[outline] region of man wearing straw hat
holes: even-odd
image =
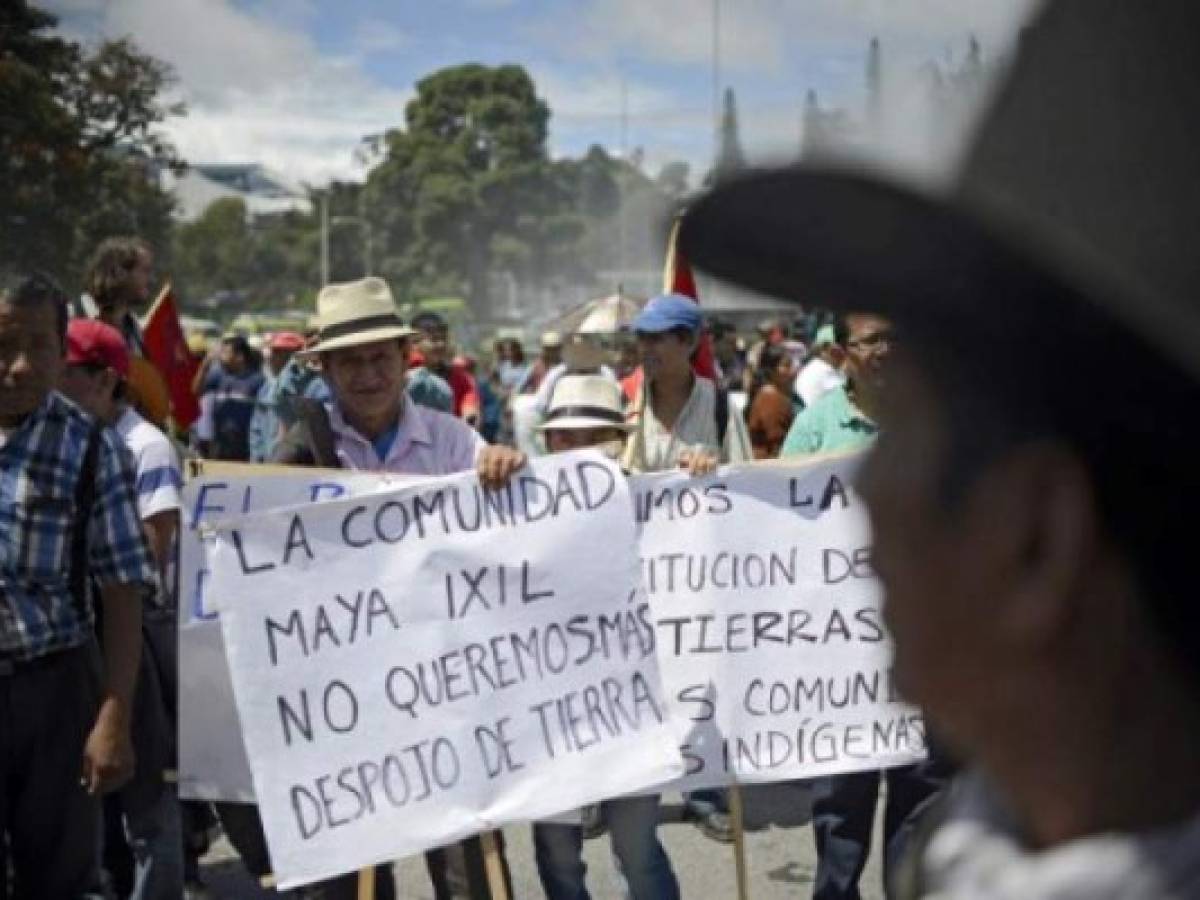
[[[1025,34],[1011,70],[949,190],[932,194],[884,182],[870,173],[807,166],[754,174],[718,189],[691,209],[682,242],[693,261],[722,277],[783,297],[799,282],[840,308],[874,311],[893,320],[899,338],[886,384],[878,438],[858,483],[872,513],[874,564],[884,585],[898,683],[955,746],[974,772],[953,788],[912,846],[900,896],[985,898],[1200,898],[1200,640],[1197,636],[1192,521],[1199,506],[1200,395],[1200,181],[1195,175],[1200,123],[1200,5],[1191,0],[1137,4],[1115,0],[1052,0]]]
[[[273,462],[424,475],[441,475],[475,469],[486,486],[501,487],[525,462],[525,455],[511,448],[487,445],[475,431],[460,418],[419,405],[406,397],[405,380],[409,355],[409,340],[416,332],[401,321],[387,283],[374,276],[353,282],[327,285],[317,297],[319,329],[312,347],[304,352],[319,355],[322,374],[331,391],[329,404],[296,400],[299,420],[276,448]],[[438,899],[454,897],[487,898],[489,894],[478,837],[427,854],[427,863]],[[341,878],[327,885],[326,897],[354,896],[354,878]],[[387,867],[379,867],[379,897],[392,897],[394,889]]]

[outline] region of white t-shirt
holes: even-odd
[[[820,357],[815,356],[804,365],[795,380],[795,391],[806,406],[810,406],[826,392],[845,385],[845,378],[842,373]]]
[[[717,453],[721,463],[736,464],[749,461],[754,457],[744,418],[731,404],[723,446],[718,446],[718,426],[716,420],[716,385],[708,378],[696,377],[689,397],[672,428],[665,427],[655,415],[652,406],[647,402],[639,412],[636,406],[631,416],[632,430],[623,463],[630,472],[656,472],[678,468],[680,456],[686,451],[702,450]],[[648,386],[642,385],[643,396]]]
[[[182,468],[177,453],[166,436],[132,409],[126,409],[115,425],[115,429],[122,438],[135,459],[136,492],[139,514],[143,521],[162,511],[181,509]]]

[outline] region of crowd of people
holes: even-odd
[[[668,294],[650,299],[620,341],[588,331],[544,335],[535,362],[507,337],[483,363],[455,353],[446,322],[430,314],[405,323],[379,277],[323,287],[308,334],[275,333],[260,347],[233,333],[206,355],[193,384],[203,415],[187,435],[162,431],[170,403],[146,366],[138,320],[154,276],[150,251],[135,238],[110,239],[98,249],[80,302],[38,272],[0,273],[0,898],[177,897],[198,887],[196,862],[213,808],[181,804],[170,780],[175,730],[175,549],[180,527],[181,456],[434,475],[470,471],[497,488],[527,463],[507,416],[522,393],[534,397],[540,453],[596,447],[631,473],[683,469],[700,478],[722,464],[871,448],[856,485],[872,513],[873,565],[885,588],[899,686],[927,712],[930,756],[917,765],[822,779],[812,785],[817,898],[857,898],[883,782],[883,866],[892,896],[950,898],[1187,898],[1200,896],[1200,718],[1187,518],[1196,508],[1194,405],[1200,397],[1193,162],[1200,79],[1190,78],[1200,11],[1185,0],[1164,0],[1151,11],[1116,0],[1052,0],[1023,38],[1006,86],[967,153],[953,190],[934,198],[843,170],[774,170],[720,185],[688,211],[680,233],[684,253],[716,274],[768,294],[816,284],[840,311],[761,325],[750,347],[688,297]],[[659,797],[607,799],[590,818],[607,830],[629,897],[678,898],[679,882],[657,833]],[[583,825],[535,824],[536,866],[548,898],[587,898]],[[437,897],[489,897],[478,838],[425,854]],[[251,874],[265,877],[271,865],[254,805],[221,803],[214,813]],[[706,835],[729,838],[728,807],[719,791],[686,799]],[[354,877],[304,887],[306,897],[355,897]],[[395,897],[391,866],[378,867],[376,896]],[[944,735],[967,770],[950,785]],[[713,372],[697,372],[703,341],[712,342]]]
[[[856,360],[886,358],[887,335],[863,335],[821,313],[759,325],[757,342],[748,347],[727,322],[706,320],[693,298],[667,294],[650,300],[629,327],[583,325],[573,333],[544,332],[532,361],[517,338],[499,337],[483,363],[456,349],[446,321],[432,312],[402,322],[386,282],[374,277],[323,288],[308,330],[256,337],[230,332],[212,344],[191,343],[198,362],[192,384],[201,415],[186,432],[173,428],[163,390],[147,370],[139,320],[150,300],[154,258],[137,238],[113,238],[96,249],[83,298],[71,303],[54,283],[39,275],[7,275],[0,302],[0,344],[5,353],[4,484],[21,484],[6,542],[19,592],[5,607],[3,647],[13,697],[69,687],[75,718],[33,725],[12,757],[37,791],[28,800],[56,808],[62,816],[31,834],[22,816],[10,828],[5,865],[19,896],[54,896],[84,891],[139,899],[203,893],[199,859],[220,826],[255,879],[270,875],[270,863],[256,807],[235,803],[181,803],[166,773],[173,771],[177,679],[175,571],[184,457],[435,475],[475,469],[487,484],[500,485],[527,460],[515,446],[514,400],[525,395],[535,410],[538,454],[595,446],[633,473],[683,468],[700,477],[720,465],[824,449],[811,435],[831,396],[847,410],[870,390],[853,391]],[[580,846],[584,836],[608,831],[619,870],[634,900],[678,897],[679,885],[657,834],[659,797],[616,798],[585,811],[582,825],[538,824],[534,832],[537,867],[548,898],[587,897]],[[426,854],[430,876],[439,897],[488,897],[481,846],[477,838]],[[685,807],[709,837],[732,840],[727,802],[720,790],[689,794]],[[822,855],[848,871],[864,862],[875,793],[862,786],[850,806],[860,852],[850,860],[843,848]],[[83,786],[64,755],[28,755],[47,740],[61,750],[65,725],[86,736]],[[312,896],[354,896],[353,877],[305,889]],[[712,342],[715,377],[697,376],[694,363],[701,340]],[[395,895],[389,868],[379,867],[378,896]],[[820,897],[852,896],[853,879],[837,873],[827,879],[849,887]],[[60,866],[42,866],[51,843]],[[53,676],[55,688],[33,685]]]

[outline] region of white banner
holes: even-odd
[[[633,513],[626,479],[597,453],[539,459],[498,492],[482,491],[473,473],[452,476],[401,489],[242,518],[218,528],[215,541],[205,543],[244,736],[275,871],[284,888],[425,850],[505,823],[535,818],[672,779],[683,771],[677,744],[668,720],[654,647],[654,626],[639,582]]]
[[[643,577],[657,623],[660,662],[688,775],[672,787],[691,789],[729,784],[788,780],[910,763],[925,756],[924,729],[920,713],[897,699],[891,673],[891,644],[882,622],[879,587],[870,565],[870,539],[865,507],[849,487],[858,456],[795,465],[744,466],[701,481],[676,473],[637,477],[633,482]]]
[[[869,569],[869,535],[861,504],[848,486],[854,459],[827,462],[745,467],[699,483],[675,474],[639,476],[630,481],[642,521],[641,554],[653,563],[644,570],[653,578],[653,605],[659,626],[661,664],[690,772],[685,787],[728,783],[734,773],[743,781],[783,780],[819,772],[881,767],[920,757],[924,734],[915,712],[894,702],[888,642],[871,642],[877,617],[878,589]],[[180,717],[180,791],[185,798],[253,801],[253,784],[239,726],[217,614],[204,589],[210,577],[197,532],[185,527],[181,542]],[[390,488],[416,479],[367,473],[206,463],[185,487],[185,525],[193,527],[238,515]],[[687,580],[689,565],[670,555],[682,550],[711,559],[710,574],[723,583],[736,555],[743,575],[736,587],[717,587],[711,578],[705,591],[691,598],[670,589],[672,575]],[[752,607],[764,632],[759,647],[712,652],[712,634],[744,607]],[[802,654],[769,638],[775,620],[798,627],[799,643],[817,645]],[[859,744],[860,731],[837,732],[830,722],[845,721],[856,709],[866,722],[875,708],[869,743]],[[794,746],[807,719],[808,751],[802,762]],[[704,650],[686,642],[690,630],[704,629]],[[753,555],[763,559],[772,584],[758,585],[760,564]],[[847,665],[852,678],[830,682]],[[732,618],[735,635],[746,619]],[[737,766],[726,766],[727,745]],[[824,680],[813,681],[812,671],[825,672]],[[703,574],[693,560],[691,578]],[[694,614],[695,623],[673,621]]]
[[[208,592],[211,573],[205,563],[199,528],[240,515],[394,487],[414,480],[402,476],[228,463],[191,461],[183,495],[183,519],[180,538],[179,667],[179,729],[178,738],[179,792],[184,799],[254,801],[252,778],[241,735],[218,616]]]

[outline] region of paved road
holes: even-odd
[[[749,892],[751,900],[773,900],[810,897],[815,860],[811,829],[807,827],[809,804],[807,791],[796,785],[772,785],[745,790]],[[733,848],[706,839],[695,826],[682,820],[677,796],[664,801],[660,832],[678,876],[685,900],[736,897]],[[219,841],[204,861],[204,876],[215,900],[259,900],[277,895],[257,889],[244,874],[224,839]],[[510,865],[513,872],[515,900],[543,897],[535,870],[529,827],[515,826],[505,830]],[[621,900],[606,837],[585,842],[589,889],[595,900]],[[405,900],[432,900],[432,894],[421,858],[405,860],[397,865],[399,896]],[[879,853],[875,852],[862,879],[863,900],[881,900]]]

